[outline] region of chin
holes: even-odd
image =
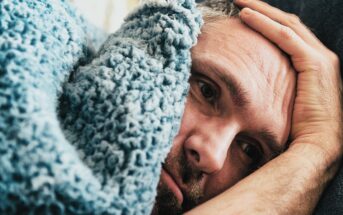
[[[152,213],[152,215],[181,215],[183,212],[182,207],[179,203],[177,198],[171,190],[163,183],[159,183],[157,191],[157,195],[155,204]]]

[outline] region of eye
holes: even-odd
[[[240,147],[243,153],[248,157],[250,165],[253,168],[257,168],[260,164],[263,158],[263,153],[259,146],[255,146],[257,145],[253,143],[251,143],[248,141],[241,140],[239,141],[238,142]]]
[[[198,83],[200,90],[200,91],[202,95],[209,103],[214,104],[216,100],[218,97],[218,93],[215,87],[211,86],[211,84],[209,84],[203,81],[199,80]]]

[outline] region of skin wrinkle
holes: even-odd
[[[248,94],[246,92],[241,86],[239,82],[232,78],[228,78],[228,73],[227,76],[223,75],[222,70],[215,68],[217,67],[212,67],[210,63],[206,63],[206,59],[198,59],[195,57],[193,57],[193,67],[192,65],[193,70],[200,70],[200,68],[211,71],[212,72],[218,76],[225,84],[226,82],[226,86],[231,93],[233,97],[234,98],[232,98],[234,102],[238,107],[243,108],[249,104]]]
[[[248,54],[251,58],[258,66],[259,71],[258,72],[264,71],[264,72],[261,73],[266,76],[265,82],[260,84],[259,87],[264,87],[262,86],[266,85],[270,88],[270,92],[272,92],[274,96],[268,97],[268,99],[272,98],[274,99],[269,102],[274,105],[268,106],[272,109],[270,110],[273,111],[272,107],[276,104],[281,102],[282,103],[281,107],[282,107],[281,113],[287,113],[286,109],[288,109],[292,106],[293,102],[291,102],[289,106],[285,105],[285,102],[289,101],[290,97],[289,96],[286,92],[287,92],[286,86],[288,86],[290,80],[285,78],[286,74],[287,73],[284,73],[276,77],[276,80],[273,76],[273,73],[271,72],[266,73],[265,71],[277,71],[281,71],[285,65],[280,64],[276,64],[277,68],[274,69],[270,68],[265,68],[265,64],[262,64],[263,60],[260,59],[263,58],[259,55],[254,55],[249,53],[251,53],[258,52],[258,48],[256,44],[252,44],[251,48],[255,51],[253,52],[250,50],[246,49]],[[290,64],[287,64],[285,69],[288,70],[295,72],[294,71]],[[289,58],[282,50],[279,57]],[[283,82],[288,80],[288,84],[283,85],[277,84]],[[284,114],[284,119],[286,120],[290,120],[288,116]],[[279,98],[284,98],[286,95],[286,99],[281,99]],[[259,34],[260,35],[261,34],[257,32],[257,34]],[[272,57],[276,57],[274,56],[269,56]]]
[[[270,101],[270,105],[278,102],[280,102],[279,91],[280,91],[277,86],[278,86],[274,80],[273,73],[269,71],[279,71],[280,69],[281,68],[277,69],[265,68],[266,65],[263,62],[262,56],[254,54],[259,52],[258,47],[258,46],[259,45],[251,43],[249,47],[245,47],[239,44],[238,43],[239,48],[244,49],[247,54],[247,56],[249,56],[251,61],[250,62],[246,60],[243,57],[242,60],[247,66],[251,62],[254,62],[255,70],[254,72],[257,74],[262,74],[266,77],[263,79],[263,83],[255,82],[256,83],[258,88],[262,89],[266,86],[270,89],[269,92],[270,92],[274,95],[268,98],[268,99],[272,98],[274,100]],[[261,99],[265,99],[267,98],[263,98]]]
[[[261,56],[255,54],[255,58],[252,53],[258,52],[257,44],[251,43],[248,44],[253,44],[253,51],[248,48],[236,42],[235,46],[239,46],[239,48],[244,50],[255,64],[252,64],[245,59],[238,55],[235,55],[235,59],[229,62],[225,59],[218,60],[220,64],[224,64],[221,67],[225,67],[224,63],[225,64],[232,64],[241,66],[242,64],[246,67],[241,69],[249,70],[246,65],[254,67],[250,70],[257,74],[261,74],[261,69],[265,67],[263,65],[260,60],[256,60],[257,58],[261,58]],[[284,89],[279,89],[280,85],[276,84],[278,80],[273,81],[272,77],[273,73],[262,72],[262,74],[267,78],[262,80],[262,83],[256,82],[251,82],[250,86],[252,87],[255,86],[255,89],[261,89],[267,86],[272,90],[268,91],[272,93],[272,96],[266,95],[260,99],[267,99],[274,98],[270,102],[269,111],[273,111],[273,104],[278,103],[283,101],[277,98],[282,98],[279,93]],[[212,32],[218,32],[217,35],[220,35],[220,31],[221,29],[218,23],[223,22],[228,22],[228,20],[220,19],[220,21],[215,22],[211,22],[208,26],[206,25],[206,29],[204,29],[201,36],[206,38],[207,32],[211,33]],[[233,35],[229,32],[224,39],[223,35],[213,40],[218,40],[218,44],[220,44],[220,41],[233,39]],[[223,55],[228,55],[232,53],[226,53],[229,48],[221,47],[224,51]],[[279,64],[279,68],[273,69],[275,70],[269,69],[264,71],[278,71],[281,66]],[[285,57],[285,55],[281,53],[280,57]],[[269,46],[273,46],[272,44],[268,44]],[[233,18],[238,21],[240,21],[236,18]],[[212,58],[212,55],[207,58]],[[250,38],[246,38],[247,40]],[[259,95],[262,96],[264,95]]]
[[[233,99],[237,106],[241,107],[239,108],[244,108],[245,105],[248,105],[249,101],[249,99],[247,99],[247,93],[244,91],[238,94],[246,94],[243,96],[237,96],[240,98],[233,98]],[[212,70],[214,70],[215,73],[219,73],[219,77],[220,75],[220,71],[209,67],[203,62],[207,62],[205,60],[195,59],[197,58],[193,57],[193,67],[195,67],[195,69],[200,68],[202,67],[207,69],[208,68]],[[275,157],[277,155],[281,152],[284,151],[277,146],[277,145],[281,145],[278,143],[276,143],[278,141],[274,141],[272,142],[276,142],[270,145],[276,145],[271,147],[271,148],[275,149],[275,153],[274,154],[271,158]],[[271,140],[275,138],[270,138],[276,135],[271,134],[271,132],[267,130],[262,132],[260,136],[265,137],[265,139]],[[275,80],[274,85],[269,84],[269,89],[270,87],[271,91],[274,89],[276,90],[277,88],[276,87],[272,88],[272,86],[278,86]],[[229,90],[234,91],[231,93],[236,93],[237,95],[237,90],[233,90],[232,87],[228,86]],[[282,111],[285,111],[282,113],[284,113],[288,112],[283,108]],[[272,101],[278,101],[278,103],[280,99],[275,99]],[[276,80],[281,81],[283,80],[276,79]],[[260,74],[263,71],[259,71]],[[242,97],[245,97],[243,100]],[[285,106],[289,108],[291,107]],[[236,86],[238,84],[237,82]],[[243,91],[242,90],[238,90],[241,91]]]
[[[265,64],[263,64],[263,60],[261,56],[252,54],[258,52],[258,45],[256,44],[251,44],[248,49],[238,43],[239,44],[235,44],[240,48],[245,49],[246,52],[253,62],[255,62],[256,70],[256,72],[267,71],[272,71],[271,69],[267,69],[265,68]],[[283,89],[279,89],[278,87],[282,87],[282,85],[276,84],[283,80],[280,75],[277,80],[273,81],[273,75],[272,73],[268,73],[262,72],[262,74],[266,76],[266,80],[265,83],[261,84],[262,85],[267,84],[272,90],[269,91],[273,93],[273,98],[275,98],[272,102],[272,103],[276,102],[280,102],[278,98],[282,98],[282,95],[280,95]],[[218,27],[215,26],[216,23],[212,23],[212,30],[218,30]],[[281,70],[282,65],[278,65],[279,67],[273,70],[277,71]],[[288,59],[288,56],[283,53],[283,50],[281,53],[282,57],[287,57]],[[261,33],[255,32],[259,35]],[[238,18],[233,18],[236,19]]]
[[[164,167],[180,187],[184,196],[182,206],[175,201],[175,208],[181,208],[183,212],[211,198],[228,189],[244,177],[255,170],[247,167],[247,156],[242,150],[240,141],[247,142],[252,138],[265,154],[261,165],[282,152],[287,146],[295,87],[295,76],[287,57],[276,47],[259,34],[249,29],[237,19],[221,20],[204,25],[198,43],[192,50],[193,63],[199,65],[193,65],[190,82],[191,86],[179,132],[174,141],[171,151],[168,155]],[[209,84],[213,81],[217,84],[222,93],[218,111],[213,111],[200,93],[198,82],[199,78]],[[247,102],[246,108],[237,105],[226,86],[224,81],[212,72],[213,70],[233,77],[243,89]],[[269,134],[273,132],[280,147],[267,147]],[[209,78],[199,77],[193,74],[195,71]],[[169,187],[162,180],[161,186]],[[156,204],[156,207],[163,207],[163,204]],[[169,192],[173,200],[173,193]],[[159,195],[156,202],[160,202]],[[160,213],[152,213],[156,215]]]
[[[253,84],[257,84],[258,85],[256,89],[260,89],[267,85],[270,89],[274,89],[268,91],[273,93],[273,96],[266,96],[263,98],[260,99],[268,99],[273,98],[273,101],[270,101],[271,106],[267,106],[269,111],[276,111],[274,110],[273,109],[273,104],[278,103],[276,102],[284,101],[281,99],[277,99],[276,94],[274,91],[282,91],[278,89],[280,88],[272,88],[278,85],[275,84],[273,85],[263,79],[263,83],[254,82],[249,86],[253,86]],[[260,74],[261,72],[260,71],[256,71],[257,74]],[[212,27],[215,27],[213,26],[217,23],[212,23]],[[213,28],[213,30],[212,31],[216,29],[220,29],[219,27],[217,28]],[[265,75],[265,72],[264,71],[262,74],[263,74],[267,77],[269,76]],[[289,117],[285,116],[284,119],[288,118]],[[278,82],[277,81],[277,78],[276,80],[274,83]],[[287,68],[290,68],[288,64]],[[282,54],[280,57],[285,55]],[[245,50],[247,50],[249,54],[249,52],[246,48]],[[248,64],[248,65],[250,64],[246,63],[244,65]],[[271,71],[270,69],[266,71]],[[266,73],[270,75],[271,73]],[[271,80],[271,78],[267,78],[270,80]],[[239,61],[235,61],[233,62],[237,62]],[[241,61],[245,62],[244,60]],[[285,112],[282,113],[286,113],[286,110]],[[238,45],[240,44],[238,43],[237,43]],[[286,80],[281,80],[284,81]],[[239,59],[241,59],[240,57]],[[252,57],[251,59],[253,59]]]
[[[235,67],[234,64],[237,67],[239,67],[238,63],[233,63],[235,62],[242,62],[240,63],[246,65],[245,61],[240,58],[239,55],[236,55],[236,57],[234,60],[228,61],[225,57],[223,58],[216,56],[214,56],[206,55],[206,58],[199,58],[199,61],[207,62],[212,61],[214,61],[209,59],[216,59],[216,64],[219,65],[220,65],[220,71],[224,71],[223,70],[222,68],[226,68],[226,70],[229,70],[233,72],[239,72],[232,69],[231,68]],[[193,58],[197,59],[198,58],[196,53],[194,53]],[[248,95],[247,94],[247,93],[243,91],[246,96],[244,97],[252,97]],[[253,86],[255,84],[254,82],[249,86]],[[226,56],[226,53],[223,53],[223,56]],[[248,70],[248,68],[244,67],[246,68],[241,68],[247,70]],[[248,103],[250,102],[246,101],[242,103]],[[238,81],[237,84],[237,85],[241,85]],[[236,58],[238,58],[238,60],[236,61]],[[219,40],[218,43],[220,44]],[[203,53],[202,55],[204,55]],[[209,67],[211,67],[210,65]],[[242,88],[241,86],[240,88]]]

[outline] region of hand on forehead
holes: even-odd
[[[280,127],[285,127],[291,111],[291,103],[294,96],[295,80],[295,75],[288,58],[280,49],[267,39],[258,33],[246,26],[237,18],[226,18],[228,17],[210,21],[205,23],[197,45],[192,49],[192,55],[193,65],[199,64],[214,67],[221,73],[232,76],[242,87],[246,93],[253,108],[249,113],[251,115],[268,111],[275,117],[268,117],[271,119],[275,118],[274,126],[280,125]],[[281,139],[286,140],[289,132],[283,132]]]

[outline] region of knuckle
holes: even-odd
[[[301,20],[297,15],[293,14],[289,14],[288,17],[288,21],[291,26],[293,26],[301,24]]]
[[[330,50],[329,56],[330,54],[330,58],[334,64],[335,65],[339,65],[340,64],[340,60],[337,54],[331,51]]]
[[[295,38],[295,32],[290,28],[286,26],[282,26],[280,29],[280,34],[281,38],[287,40],[291,40]]]
[[[322,56],[326,58],[328,63],[332,65],[336,70],[339,70],[340,66],[340,59],[338,55],[334,52],[330,50],[329,50]]]

